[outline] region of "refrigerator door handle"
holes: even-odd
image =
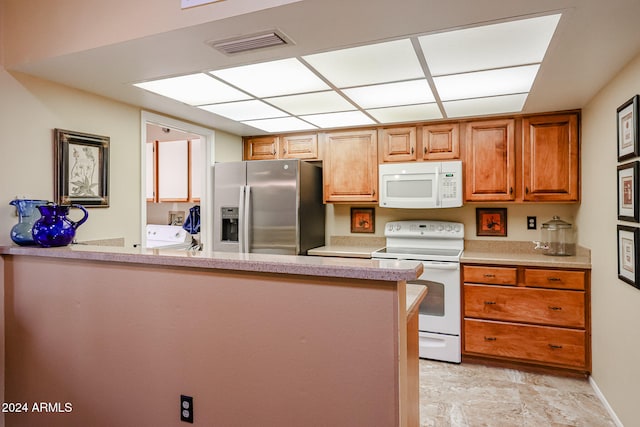
[[[245,209],[245,186],[239,186],[239,199],[238,203],[239,209],[238,214],[239,222],[238,227],[239,253],[245,253],[244,246],[244,235],[245,213],[244,215]]]
[[[244,248],[243,252],[248,253],[250,252],[250,226],[251,204],[251,200],[250,196],[251,190],[251,186],[245,186],[244,199],[244,216],[242,217],[243,237],[243,242]]]

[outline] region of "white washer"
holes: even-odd
[[[146,248],[153,249],[170,249],[185,250],[190,248],[192,243],[192,238],[190,234],[180,226],[170,225],[164,225],[148,224],[146,227]]]

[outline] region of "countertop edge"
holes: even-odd
[[[214,270],[229,270],[247,272],[284,274],[326,277],[388,281],[406,281],[416,279],[422,272],[423,268],[421,263],[413,261],[397,261],[358,259],[345,259],[325,257],[257,254],[244,254],[220,252],[202,252],[132,248],[114,248],[98,246],[77,246],[53,248],[10,246],[0,246],[0,255],[46,257],[51,258],[84,260],[165,266],[198,268]]]
[[[524,254],[502,253],[499,252],[493,253],[470,251],[463,251],[460,260],[461,264],[483,264],[506,265],[515,265],[539,267],[591,269],[591,262],[589,257],[570,256],[568,257],[554,257],[538,254]]]

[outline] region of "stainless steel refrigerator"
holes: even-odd
[[[322,169],[317,165],[298,160],[262,160],[214,164],[213,206],[214,212],[214,251],[251,253],[290,254],[306,254],[307,250],[325,245],[325,208],[323,204],[322,183]]]

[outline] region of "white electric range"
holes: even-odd
[[[419,307],[419,356],[423,358],[459,363],[461,359],[460,291],[460,257],[464,248],[464,225],[460,223],[428,220],[391,221],[385,225],[386,247],[372,253],[372,259],[416,260],[422,262],[424,270],[420,277],[410,283],[425,285],[428,289],[427,295]]]

